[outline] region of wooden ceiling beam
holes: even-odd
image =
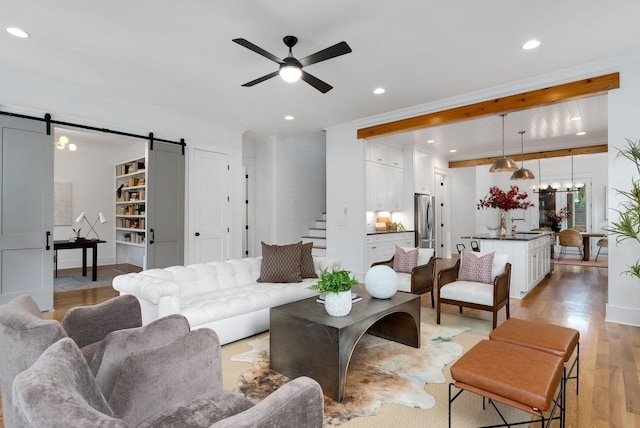
[[[524,153],[524,160],[531,160],[542,159],[599,153],[606,153],[608,150],[608,144],[598,145],[554,150]],[[449,161],[449,168],[469,167],[483,165],[489,165],[502,156],[495,157],[491,157],[456,161]],[[519,154],[515,155],[509,156],[518,163],[523,159],[522,155]]]
[[[464,106],[395,121],[364,128],[358,129],[357,134],[358,139],[362,139],[403,132],[440,125],[474,119],[500,113],[507,113],[540,106],[548,105],[569,100],[601,94],[620,87],[620,81],[619,72],[609,74],[581,80],[495,99]]]

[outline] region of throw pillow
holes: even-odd
[[[283,283],[288,282],[302,282],[300,266],[302,242],[298,243],[280,246],[281,245],[270,245],[262,242],[262,254],[261,273],[257,281],[260,282]]]
[[[468,251],[466,250],[461,252],[461,260],[458,277],[458,280],[465,281],[480,282],[490,284],[492,283],[492,267],[494,255],[494,252],[488,253],[480,256],[476,256],[473,251]]]
[[[396,246],[396,250],[394,255],[393,264],[393,268],[396,272],[400,272],[411,273],[412,269],[417,266],[418,252],[418,248],[413,249],[406,252],[402,247]]]
[[[313,242],[302,244],[301,251],[301,258],[300,262],[301,276],[303,278],[318,278],[314,268],[314,263],[312,254]]]

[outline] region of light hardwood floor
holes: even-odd
[[[556,266],[554,271],[524,300],[511,300],[511,317],[542,321],[574,328],[580,331],[580,392],[577,400],[573,397],[569,401],[567,416],[567,427],[627,428],[640,426],[640,328],[605,322],[605,305],[607,298],[607,269],[575,266]],[[54,300],[55,311],[44,316],[60,320],[66,311],[72,306],[95,304],[118,294],[110,286],[93,289],[56,293]],[[465,309],[465,315],[491,320],[489,313]],[[422,300],[423,304],[430,306],[430,298],[427,294]],[[457,312],[456,307],[446,307],[446,311]],[[504,311],[501,311],[499,322],[504,321]],[[448,265],[447,261],[441,261],[440,266]]]

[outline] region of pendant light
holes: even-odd
[[[515,171],[510,178],[512,180],[522,180],[520,181],[528,180],[532,180],[536,178],[532,171],[524,168],[524,157],[523,140],[523,136],[526,131],[523,130],[518,132],[521,136],[521,145],[522,163],[521,168]]]
[[[504,113],[499,115],[502,117],[502,157],[495,160],[490,168],[490,172],[513,172],[518,170],[517,164],[510,158],[505,157],[504,152],[504,118],[508,114]]]

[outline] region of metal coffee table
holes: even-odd
[[[420,348],[420,296],[407,293],[399,292],[389,299],[374,299],[361,287],[354,287],[353,291],[364,298],[361,302],[354,303],[350,315],[343,317],[334,317],[327,314],[323,305],[316,302],[315,297],[271,308],[270,313],[270,368],[292,379],[301,376],[308,376],[319,382],[326,396],[342,401],[344,394],[347,368],[353,351],[360,338],[367,333],[417,348]]]

